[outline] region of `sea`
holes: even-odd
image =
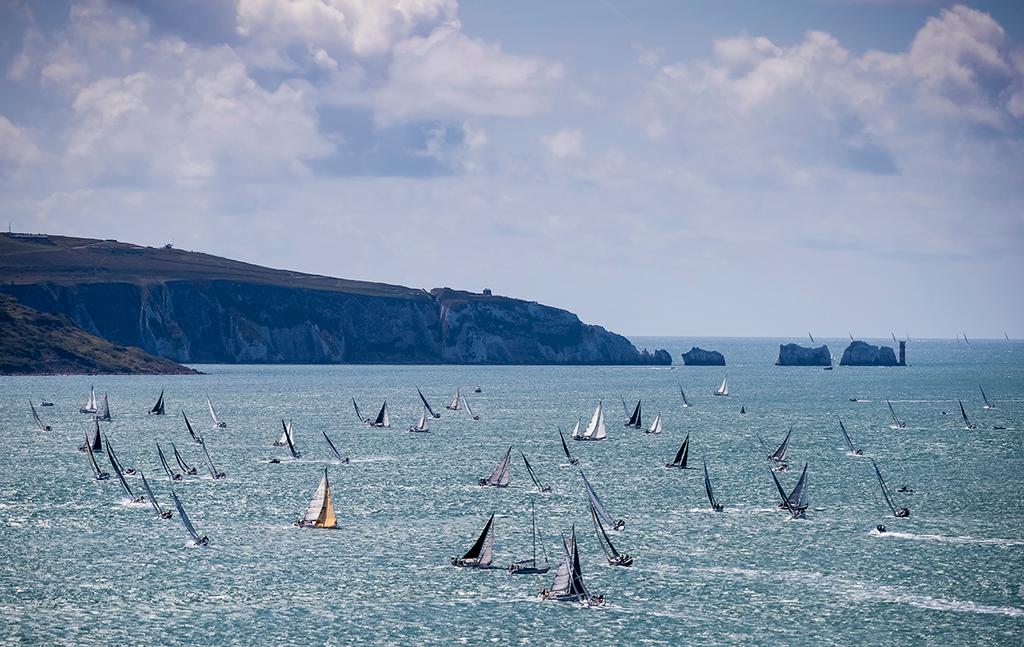
[[[637,345],[670,350],[673,367],[203,365],[199,376],[0,377],[0,423],[5,430],[0,479],[0,644],[416,645],[1023,644],[1024,631],[1024,342],[1000,340],[910,340],[906,368],[774,367],[778,349],[779,339],[635,338]],[[109,398],[113,419],[100,425],[124,465],[145,473],[161,506],[170,509],[172,486],[208,546],[195,548],[178,517],[161,520],[148,504],[131,504],[115,479],[96,481],[80,447],[94,423],[79,411],[92,387]],[[595,533],[578,468],[567,463],[557,433],[587,422],[599,401],[605,406],[609,438],[601,442],[569,442],[570,450],[611,514],[627,523],[610,540],[636,560],[631,568],[609,566]],[[575,528],[585,586],[607,601],[599,608],[541,600],[561,560],[563,538]],[[809,507],[802,521],[781,510],[759,437],[773,450],[792,428],[787,471],[776,476],[791,489],[806,462]],[[308,505],[326,468],[332,486],[337,530],[300,529],[293,525]],[[468,550],[494,513],[494,570],[468,570],[448,565]],[[507,564],[532,556],[531,507],[537,511],[538,556],[552,567],[546,575],[509,575]],[[200,474],[172,484],[158,463],[157,443],[170,455],[172,443]],[[728,367],[683,367],[679,354],[693,345],[722,351]],[[479,487],[510,446],[513,458],[509,488]],[[184,410],[225,478],[213,481],[183,423]],[[911,517],[895,519],[882,496],[872,458]],[[441,415],[424,435],[407,432],[422,413],[417,386]],[[354,415],[353,397],[367,417],[387,402],[392,428],[369,429]],[[660,413],[664,431],[659,436],[623,426],[639,399],[645,428]],[[281,435],[282,419],[292,421],[299,459],[271,443]],[[725,511],[712,512],[704,493],[704,462]],[[690,470],[665,469],[688,435]],[[480,418],[445,409],[457,388]],[[550,492],[538,493],[523,465],[524,453]],[[840,417],[864,457],[850,455],[839,429]],[[146,415],[163,389],[167,416]],[[227,427],[212,430],[207,395]],[[352,461],[334,461],[322,432]],[[34,428],[30,400],[52,432]],[[838,358],[849,340],[823,339]],[[728,374],[729,397],[711,395]],[[907,426],[895,429],[886,401]],[[957,401],[977,428],[966,430]],[[983,409],[981,387],[996,408]],[[101,467],[111,472],[107,454],[97,455]],[[141,495],[138,474],[126,480]],[[684,409],[680,389],[694,406]]]

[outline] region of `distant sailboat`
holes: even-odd
[[[546,553],[542,545],[542,551],[544,554],[544,565],[540,567],[537,558],[537,528],[534,504],[531,498],[532,536],[532,558],[513,562],[508,568],[509,574],[541,574],[546,573],[550,570]]]
[[[600,521],[598,514],[593,504],[590,504],[590,510],[598,541],[606,555],[609,565],[627,567],[632,566],[633,562],[633,558],[627,553],[620,553],[614,546]]]
[[[94,386],[90,386],[90,395],[85,405],[79,409],[79,413],[94,414],[98,411]]]
[[[204,442],[201,446],[204,458],[209,471],[210,475],[213,480],[219,480],[225,478],[225,473],[217,470],[213,463],[206,445]]]
[[[207,395],[206,400],[207,398],[208,407],[211,417],[214,428],[227,428],[227,423],[219,419],[213,406],[209,396]]]
[[[615,520],[608,511],[600,498],[589,482],[582,470],[579,471],[584,483],[587,496],[592,507],[596,510],[599,517],[604,524],[617,531],[622,531],[625,527],[625,521],[621,519]]]
[[[984,403],[983,409],[994,409],[997,407],[990,402],[982,387],[979,384],[979,387]]]
[[[282,429],[282,433],[272,444],[272,446],[279,447],[287,446],[289,437],[291,433],[290,427],[291,425],[283,419],[281,419]]]
[[[859,448],[855,447],[849,435],[841,418],[837,418],[841,430],[845,441],[848,448],[851,453],[857,456],[863,456],[863,450]]]
[[[140,472],[140,474],[145,492],[150,503],[158,515],[160,517],[164,519],[171,519],[173,515],[170,510],[164,511],[156,500],[146,479],[144,473]]]
[[[785,462],[788,455],[788,447],[791,437],[793,427],[791,426],[779,447],[773,453],[768,451],[759,435],[758,438],[766,452],[766,457],[770,465],[775,465],[774,469],[778,471],[788,471],[788,466]]]
[[[704,483],[707,496],[712,509],[717,512],[723,512],[723,506],[716,498],[713,491],[707,468],[706,461],[703,461]]]
[[[577,435],[574,429],[573,439],[580,441],[599,441],[607,438],[607,433],[604,413],[603,404],[600,400],[585,431]]]
[[[194,443],[199,444],[203,444],[202,438],[196,434],[187,417],[184,411],[182,409],[182,415],[188,432],[190,436]]]
[[[297,450],[294,444],[290,426],[287,428],[288,432],[286,435],[286,443],[290,453],[293,459],[297,459],[301,457],[301,453]],[[204,452],[205,450],[205,444],[204,446]]]
[[[579,461],[576,458],[572,457],[569,450],[563,434],[559,426],[558,431],[560,436],[561,444],[565,455],[570,465],[577,465]],[[574,431],[574,435],[579,428],[580,424],[579,418]]]
[[[84,448],[85,446],[89,464],[94,474],[95,480],[105,480],[109,479],[109,473],[101,471],[95,459],[95,456],[93,452],[92,444],[86,434]]]
[[[107,449],[107,455],[110,463],[121,486],[133,503],[142,503],[146,500],[140,496],[136,496],[131,489],[126,481],[122,472],[122,468],[117,459],[113,448],[109,442],[108,438],[104,437],[104,441]]]
[[[177,474],[172,471],[158,442],[156,445],[160,462],[169,480],[174,481],[179,481],[183,478],[181,474]]]
[[[96,415],[96,419],[102,421],[108,421],[112,420],[111,412],[109,404],[108,395],[104,394],[102,403]]]
[[[688,401],[685,392],[680,383],[679,388],[680,392],[683,402],[683,407],[688,408],[692,406]]]
[[[628,418],[630,414],[629,409],[624,398],[621,398],[624,415]]]
[[[719,388],[713,392],[713,395],[718,396],[728,396],[729,394],[728,376],[726,374]]]
[[[480,486],[508,487],[510,480],[510,457],[512,448],[510,445],[503,457],[498,463],[488,478],[480,478],[478,481]]]
[[[446,409],[455,411],[461,409],[461,396],[458,387],[452,399],[448,405],[446,405]]]
[[[209,541],[208,537],[204,535],[200,536],[195,529],[184,509],[179,499],[172,488],[171,494],[179,515],[180,520],[192,539],[193,546],[204,546],[208,545]]]
[[[582,574],[578,549],[575,534],[575,527],[573,526],[568,541],[563,537],[563,556],[551,588],[542,590],[541,595],[542,600],[574,602],[589,606],[597,606],[604,603],[604,596],[595,596],[589,593],[584,584]]]
[[[746,414],[745,406],[741,405],[740,415],[741,414]]]
[[[173,442],[171,444],[175,459],[179,467],[185,475],[193,476],[197,474],[196,468],[188,465],[181,456]]]
[[[688,457],[690,435],[688,433],[676,454],[672,462],[666,465],[667,468],[671,468],[688,469],[687,465]]]
[[[471,547],[461,558],[453,557],[449,560],[452,566],[467,568],[490,568],[493,560],[494,528],[494,516],[493,512],[479,537]]]
[[[351,400],[355,411],[356,416],[360,423],[369,424],[370,420],[362,416],[356,401],[353,396]]]
[[[428,416],[430,412],[425,406],[423,412],[419,421],[416,425],[409,428],[409,432],[418,433],[429,433]]]
[[[583,430],[580,417],[578,417],[576,424],[575,424],[571,433],[571,438],[574,440],[578,440],[582,439],[582,434]]]
[[[468,399],[463,396],[462,400],[465,406],[467,412],[472,419],[478,421],[480,420],[480,416],[474,413],[472,410]]]
[[[433,418],[438,419],[442,416],[438,413],[434,412],[434,411],[429,403],[426,399],[421,390],[417,386],[417,391],[422,402],[425,408],[430,414]]]
[[[812,333],[808,332],[808,336],[812,344],[815,343],[816,343],[814,337],[810,334]]]
[[[624,426],[639,429],[642,427],[641,401],[639,399],[631,415]]]
[[[882,475],[876,463],[872,460],[873,465],[885,500],[893,515],[898,518],[905,518],[910,516],[910,509],[905,507],[899,508],[895,505],[893,496]]]
[[[898,342],[893,332],[891,330],[891,336],[893,340],[894,344],[898,344]]]
[[[969,339],[968,338],[966,334],[966,332],[964,332],[963,335],[963,339],[965,343],[965,344],[970,345]]]
[[[968,418],[964,407],[962,401],[958,400],[959,405],[963,420],[965,425],[965,429],[969,430],[973,430],[977,429],[977,425],[970,422]]]
[[[370,422],[370,426],[378,428],[386,428],[390,427],[390,418],[387,406],[387,401],[385,400],[377,416]]]
[[[332,529],[337,527],[337,522],[334,510],[332,494],[328,477],[327,468],[325,467],[321,480],[313,497],[302,518],[295,523],[296,526],[304,528],[319,528]]]
[[[778,507],[787,509],[793,518],[804,518],[805,512],[808,507],[806,496],[806,481],[808,465],[805,463],[803,471],[799,480],[791,493],[787,495],[774,472],[769,471],[782,499]]]
[[[102,452],[103,450],[100,431],[98,421],[94,421],[94,435],[92,441],[89,440],[88,435],[86,437],[86,444],[79,447],[79,451],[84,452],[88,451],[91,447],[92,452]]]
[[[29,401],[33,419],[37,427],[41,431],[52,431],[52,427],[43,423],[43,422],[40,418],[34,405],[31,401]]]
[[[663,430],[662,417],[659,412],[651,425],[646,431],[645,433],[650,434],[660,434]]]
[[[894,425],[894,428],[905,429],[907,426],[903,421],[898,418],[889,400],[886,400]]]
[[[482,387],[478,385],[474,387],[474,393],[482,393]]]
[[[524,452],[521,452],[524,464],[531,479],[538,490],[543,493],[552,491],[550,486],[545,486],[540,482],[535,473]]]
[[[161,390],[159,397],[155,405],[151,409],[148,413],[148,415],[165,415],[164,394],[164,390]]]
[[[339,463],[346,464],[350,462],[349,458],[340,454],[326,432],[322,431],[322,434],[335,458]]]

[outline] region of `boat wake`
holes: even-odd
[[[979,538],[968,536],[951,536],[932,534],[920,534],[897,531],[888,531],[881,533],[874,529],[869,533],[873,536],[922,541],[934,541],[946,543],[965,544],[995,545],[1006,546],[1024,545],[1024,541],[996,538]]]

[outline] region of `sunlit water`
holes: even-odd
[[[778,348],[771,340],[698,340],[727,354],[732,396],[711,397],[724,370],[699,367],[203,366],[199,377],[69,377],[1,378],[0,416],[7,444],[0,473],[0,640],[76,644],[240,643],[465,644],[818,643],[1017,643],[1024,634],[1024,486],[1024,344],[1002,341],[912,342],[908,368],[782,368],[772,366]],[[202,471],[202,462],[181,421],[181,407],[202,430],[225,481],[192,477],[174,486],[209,547],[192,549],[179,519],[160,520],[148,506],[126,506],[116,481],[95,482],[79,447],[91,423],[79,412],[91,384],[110,397],[114,420],[103,425],[124,464],[145,470],[164,506],[170,506],[169,485],[157,462],[155,443],[175,444]],[[607,405],[609,437],[605,442],[569,444],[612,513],[628,524],[612,541],[637,559],[632,569],[608,567],[596,541],[577,472],[564,461],[556,431],[589,416],[599,398]],[[446,560],[467,550],[492,511],[497,513],[496,565],[529,554],[531,497],[552,567],[549,576],[521,576],[451,568]],[[754,433],[776,444],[792,424],[791,465],[809,462],[810,511],[805,521],[792,521],[776,508],[777,497]],[[559,534],[576,523],[586,583],[609,601],[603,610],[537,600],[557,567]],[[910,519],[893,519],[884,505],[869,460],[847,455],[835,419],[837,413],[895,487],[908,482],[916,492],[897,501],[913,509]],[[330,469],[340,530],[300,530],[291,526],[310,500],[324,465]],[[691,463],[706,459],[726,512],[708,511],[699,470],[665,470],[685,434],[691,434]],[[665,432],[658,437],[623,428],[622,402],[643,398],[646,421],[661,411]],[[512,486],[505,490],[478,487],[510,443],[515,448]],[[356,421],[349,399],[354,395],[367,416],[387,398],[394,427],[369,430]],[[428,434],[408,434],[420,413],[417,385],[443,415]],[[288,450],[272,447],[283,417],[293,419],[300,460],[285,459]],[[57,406],[39,410],[53,432],[33,430],[27,400],[53,399]],[[459,385],[482,420],[442,408]],[[518,451],[524,450],[552,493],[534,495]],[[692,340],[643,338],[642,344],[668,348],[676,359]],[[204,396],[209,394],[229,427],[211,432]],[[327,431],[351,464],[334,465],[320,431]],[[161,388],[166,388],[167,417],[146,416]],[[910,428],[892,430],[884,399],[888,397]],[[964,430],[956,399],[962,398],[978,430]],[[979,383],[999,408],[982,410]],[[681,408],[680,383],[695,406]],[[891,529],[885,536],[871,533],[879,522]],[[791,488],[797,472],[780,475]],[[829,340],[837,356],[845,343]]]

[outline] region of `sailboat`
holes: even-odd
[[[52,431],[52,427],[43,423],[38,414],[33,403],[29,400],[32,415],[35,423],[37,427],[40,431]]]
[[[608,511],[600,498],[589,482],[582,470],[578,470],[583,480],[588,498],[591,506],[596,510],[598,515],[604,524],[619,532],[625,528],[625,521],[620,519],[616,520],[612,516]]]
[[[593,504],[591,504],[590,509],[598,541],[606,555],[609,565],[615,566],[630,567],[633,563],[633,558],[627,553],[620,553],[613,545],[598,516]]]
[[[350,459],[340,454],[326,432],[322,431],[323,436],[328,444],[331,451],[335,458],[339,463],[346,464],[350,462]]]
[[[631,415],[624,426],[639,429],[642,427],[642,421],[641,402],[639,399]]]
[[[574,440],[578,440],[582,439],[582,432],[581,417],[578,417],[576,424],[575,424],[571,433],[571,438]]]
[[[124,491],[129,497],[133,503],[142,503],[146,500],[143,497],[134,495],[123,475],[122,468],[117,459],[113,448],[109,442],[108,438],[104,437],[104,441],[107,449],[107,455],[110,463]]]
[[[199,444],[203,444],[202,438],[196,434],[187,417],[183,409],[182,414],[188,432],[194,443]]]
[[[689,446],[689,435],[688,433],[676,454],[672,462],[666,465],[667,468],[673,468],[688,469],[687,465]]]
[[[418,386],[417,391],[425,409],[428,411],[433,418],[438,419],[442,416],[438,413],[434,412],[434,411],[422,393]]]
[[[683,402],[683,407],[688,408],[692,406],[688,401],[685,392],[679,383],[679,388],[680,392]]]
[[[573,439],[580,441],[599,441],[607,438],[607,433],[604,413],[603,404],[600,400],[585,431],[577,435],[574,429]]]
[[[164,511],[156,500],[146,479],[144,473],[140,472],[143,485],[149,501],[151,505],[159,516],[164,519],[169,519],[173,516],[170,510]]]
[[[531,479],[538,490],[542,493],[551,492],[551,486],[545,486],[540,482],[527,458],[523,452],[521,452],[522,457],[526,468]]]
[[[779,447],[773,452],[769,453],[762,439],[758,435],[758,438],[765,450],[766,457],[770,465],[774,465],[774,471],[788,471],[788,466],[785,462],[788,454],[788,447],[791,437],[793,427],[791,426]]]
[[[102,403],[95,417],[98,420],[105,421],[109,421],[112,419],[110,407],[109,406],[108,396],[105,392]]]
[[[201,446],[203,453],[210,475],[213,480],[217,480],[225,478],[225,473],[218,471],[215,467],[205,444],[204,442]]]
[[[494,538],[494,516],[493,512],[479,537],[467,552],[460,558],[454,557],[450,558],[450,564],[455,567],[470,568],[490,568],[492,563]]]
[[[718,396],[728,396],[729,394],[728,376],[726,374],[719,388],[713,392],[713,395]]]
[[[164,394],[164,390],[162,389],[158,399],[155,404],[148,413],[148,415],[165,415]]]
[[[425,406],[423,412],[419,421],[416,425],[409,428],[409,432],[416,433],[429,433],[428,419],[429,411]]]
[[[101,438],[98,421],[94,421],[94,425],[95,427],[93,439],[90,441],[87,434],[85,445],[79,447],[79,451],[84,452],[88,451],[90,449],[94,452],[102,452],[103,450]]]
[[[356,416],[360,423],[367,424],[371,421],[370,420],[362,416],[356,401],[353,396],[352,401],[351,399],[355,412]]]
[[[509,565],[508,570],[509,574],[541,574],[546,573],[550,570],[546,553],[542,545],[542,551],[544,554],[544,564],[542,567],[538,565],[537,556],[537,528],[534,503],[531,498],[532,534],[532,556],[530,559],[520,560]]]
[[[745,406],[741,405],[740,415],[741,414],[746,414]]]
[[[982,387],[979,384],[979,387],[984,403],[983,409],[994,409],[997,407],[989,401]]]
[[[469,415],[472,419],[478,421],[480,420],[480,415],[474,414],[470,406],[468,399],[463,396],[462,400]]]
[[[893,340],[894,344],[897,344],[898,346],[898,342],[893,332],[891,330],[891,336]]]
[[[474,387],[474,393],[482,393],[482,387],[479,385],[478,385]]]
[[[624,398],[621,398],[624,416],[628,418],[630,414],[629,409]]]
[[[813,337],[810,332],[808,332],[808,336],[812,344],[816,343]]]
[[[156,444],[159,459],[164,470],[169,480],[174,481],[179,481],[183,478],[181,474],[177,474],[172,471],[158,442]]]
[[[704,483],[707,496],[712,509],[717,512],[722,512],[724,508],[722,504],[717,500],[714,494],[706,465],[706,461],[703,461],[704,479]]]
[[[458,387],[450,403],[446,405],[446,409],[454,411],[461,409],[461,397]]]
[[[488,478],[480,478],[478,482],[480,486],[508,487],[510,480],[510,456],[512,448],[510,445],[504,456],[498,463]]]
[[[293,459],[297,459],[301,457],[301,453],[296,449],[294,445],[290,427],[289,426],[286,436],[286,440],[287,446],[291,455]],[[205,450],[205,444],[204,446],[204,452]]]
[[[109,474],[100,470],[97,463],[93,452],[92,445],[87,434],[85,440],[85,446],[89,464],[94,474],[95,480],[105,480],[109,479]]]
[[[272,446],[279,447],[287,446],[289,437],[291,433],[291,424],[283,419],[281,419],[282,429],[282,433],[272,444]]]
[[[207,398],[208,408],[210,413],[214,428],[227,428],[227,423],[219,419],[213,406],[209,396],[207,395],[206,400]]]
[[[891,491],[887,485],[876,463],[872,460],[873,465],[885,500],[893,515],[898,518],[905,518],[910,516],[910,511],[908,507],[897,508],[894,502]]]
[[[90,395],[85,405],[79,409],[79,413],[94,414],[97,412],[97,403],[94,386],[90,386]]]
[[[770,469],[770,473],[781,497],[783,501],[777,506],[788,510],[793,518],[804,518],[805,512],[808,507],[806,496],[806,481],[808,465],[805,463],[802,473],[796,485],[790,494],[787,495],[781,484],[775,474]]]
[[[337,527],[337,522],[334,510],[332,493],[328,477],[327,468],[325,467],[321,480],[313,497],[302,518],[293,525],[304,528],[320,528],[333,529]]]
[[[551,588],[542,590],[541,595],[542,600],[570,602],[575,602],[588,606],[598,606],[604,603],[604,597],[591,595],[584,585],[575,533],[574,525],[571,530],[569,539],[562,538],[563,550],[563,556]]]
[[[841,418],[837,418],[840,427],[847,446],[850,452],[854,455],[859,456],[863,456],[863,450],[854,446],[850,437]]]
[[[179,467],[185,475],[193,476],[197,474],[196,468],[188,465],[183,459],[173,442],[171,442],[172,448],[175,459]]]
[[[571,456],[566,442],[563,434],[559,426],[558,431],[560,436],[561,444],[565,455],[568,460],[570,465],[577,465],[579,461],[575,458]],[[574,433],[579,430],[580,423],[579,418],[574,431]]]
[[[958,400],[963,421],[965,425],[965,429],[969,430],[973,430],[977,429],[977,425],[970,422],[968,418],[964,407],[962,401]]]
[[[893,428],[904,429],[908,426],[897,417],[893,408],[890,401],[886,400],[893,422],[894,423]]]
[[[963,335],[963,339],[965,343],[965,344],[970,345],[969,339],[968,338],[966,334],[966,332],[964,332]]]
[[[380,428],[386,428],[390,427],[390,419],[387,407],[387,402],[385,400],[377,416],[369,424],[370,426]]]
[[[183,525],[192,539],[193,546],[204,546],[208,545],[209,541],[208,537],[204,535],[200,536],[195,529],[172,487],[171,494]]]
[[[662,417],[659,412],[651,425],[646,431],[645,433],[650,434],[660,434],[663,430]]]

